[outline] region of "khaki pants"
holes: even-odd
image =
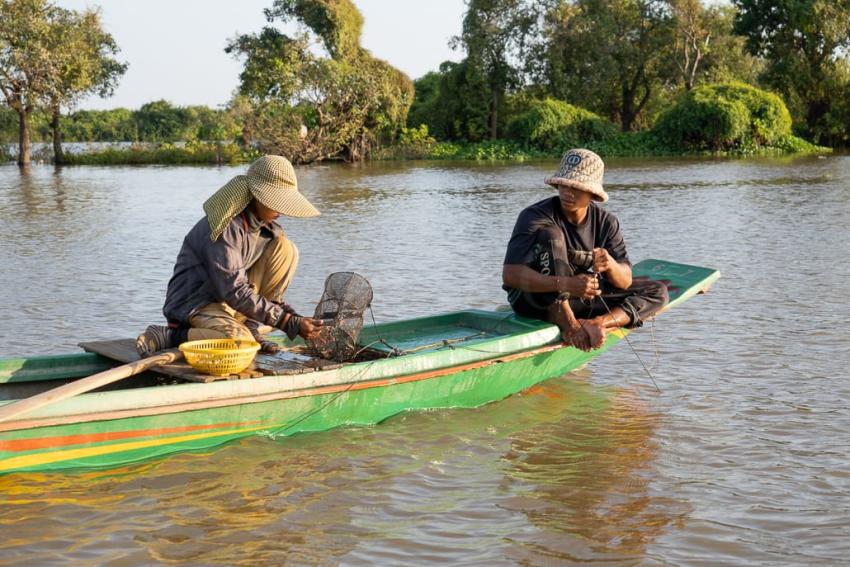
[[[282,301],[284,293],[291,281],[297,268],[299,256],[296,246],[285,237],[278,237],[269,242],[260,257],[247,273],[248,279],[255,292],[269,300],[278,302]],[[197,340],[227,338],[252,340],[253,336],[250,329],[246,325],[247,317],[241,313],[237,312],[225,302],[216,302],[207,305],[200,309],[189,318],[190,327],[187,340]],[[269,332],[272,328],[264,325],[259,327],[260,332]]]

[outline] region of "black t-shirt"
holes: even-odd
[[[589,272],[590,268],[586,264],[577,264],[576,258],[586,258],[588,253],[595,248],[605,248],[616,262],[630,264],[625,244],[617,217],[592,202],[588,208],[587,216],[581,225],[574,225],[566,219],[560,206],[559,197],[554,197],[545,199],[526,208],[519,215],[507,248],[504,264],[522,264],[541,272],[537,253],[539,238],[538,232],[542,229],[555,226],[561,229],[565,237],[569,263],[573,273]]]

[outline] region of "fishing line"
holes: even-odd
[[[283,433],[328,407],[332,403],[344,394],[350,391],[353,387],[359,383],[358,381],[371,367],[377,361],[370,361],[363,369],[363,370],[351,378],[351,382],[347,387],[333,395],[332,397],[319,407],[306,413],[291,423],[287,425],[280,430]]]
[[[623,331],[623,337],[629,346],[646,373],[652,382],[656,390],[660,393],[660,389],[657,384],[652,374],[637,352],[630,340],[627,332]],[[598,297],[610,315],[612,320],[616,321],[611,310],[601,295]]]

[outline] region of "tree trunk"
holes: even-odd
[[[823,132],[819,129],[819,124],[823,116],[828,112],[830,105],[829,101],[819,100],[809,102],[806,111],[806,122],[810,137],[815,144],[822,144]]]
[[[622,89],[621,109],[621,129],[623,132],[627,132],[631,130],[636,114],[634,110],[634,94],[625,84]]]
[[[19,148],[17,164],[21,167],[29,167],[31,159],[30,152],[30,139],[28,119],[29,114],[25,106],[18,110],[19,118]]]
[[[498,135],[498,91],[493,88],[492,93],[490,115],[490,136],[491,140],[496,140]]]
[[[65,162],[61,139],[62,141],[62,135],[60,127],[60,107],[57,103],[53,108],[52,120],[51,125],[53,136],[54,164],[57,165],[63,165]]]

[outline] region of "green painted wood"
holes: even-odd
[[[94,354],[86,353],[76,353],[74,354],[63,355],[5,358],[0,358],[0,384],[5,383],[57,380],[86,376],[109,369],[116,364],[107,359]]]

